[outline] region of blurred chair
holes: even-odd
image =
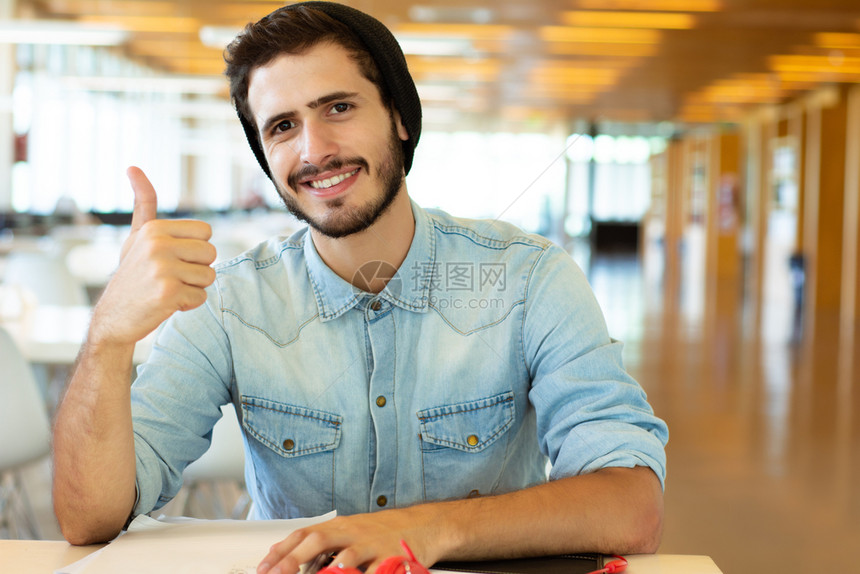
[[[213,428],[212,440],[209,448],[200,458],[189,465],[183,473],[183,491],[179,494],[185,498],[178,502],[184,516],[192,516],[192,504],[208,505],[210,510],[208,518],[244,518],[248,512],[250,501],[245,488],[244,475],[244,450],[242,434],[233,404],[221,406],[222,415]],[[218,484],[230,484],[238,496],[231,512],[227,514],[218,493]]]
[[[65,306],[90,305],[85,286],[70,273],[63,259],[46,253],[32,252],[11,253],[6,262],[4,271],[3,282],[8,285],[19,285],[30,291],[36,298],[39,305],[58,305]]]
[[[48,455],[50,451],[50,425],[44,401],[29,365],[20,352],[9,333],[0,326],[0,363],[3,372],[0,378],[0,533],[8,533],[2,537],[19,538],[26,537],[40,539],[40,531],[25,490],[21,474],[22,468]]]
[[[238,241],[231,239],[224,239],[213,236],[211,243],[216,247],[216,263],[230,260],[244,252],[247,248],[245,245]]]
[[[64,258],[51,253],[38,251],[16,252],[9,255],[4,271],[3,286],[22,289],[34,298],[37,306],[45,305],[56,306],[90,306],[91,302],[83,283],[72,275],[66,265]],[[56,406],[69,373],[69,365],[33,364],[36,376],[51,410]]]
[[[84,244],[78,245],[70,249],[65,258],[67,268],[74,277],[85,286],[90,302],[95,303],[119,264],[122,245],[119,241],[105,238]]]

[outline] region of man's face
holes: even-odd
[[[356,64],[342,47],[330,43],[318,44],[303,55],[283,55],[252,72],[249,85],[248,99],[274,182],[288,209],[319,232],[331,237],[342,237],[365,230],[385,211],[404,185],[402,140],[409,138],[396,113],[392,115],[382,101],[377,87],[361,74]]]

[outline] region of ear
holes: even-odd
[[[399,111],[395,108],[393,111],[393,117],[397,130],[398,135],[401,140],[405,141],[409,140],[409,136],[408,132],[404,126]]]

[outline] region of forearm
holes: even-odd
[[[663,502],[661,486],[655,474],[645,466],[632,469],[609,468],[590,474],[563,479],[504,495],[444,503],[438,508],[445,530],[451,534],[445,538],[448,545],[438,559],[475,559],[554,554],[582,551],[610,553],[653,553],[659,545],[662,528]]]
[[[130,387],[133,345],[103,346],[85,345],[57,415],[53,435],[54,461],[53,495],[55,512],[65,538],[73,544],[84,544],[109,540],[118,534],[132,510],[135,496],[135,461],[130,402]]]
[[[321,552],[336,552],[333,563],[353,567],[364,566],[372,574],[384,559],[402,553],[399,541],[404,539],[421,563],[429,565],[446,560],[471,560],[548,555],[582,551],[623,554],[656,552],[660,540],[663,508],[661,482],[648,467],[608,468],[591,474],[568,478],[498,496],[423,504],[411,507],[342,517],[294,532],[283,541],[273,546],[258,568],[258,573],[293,574]]]

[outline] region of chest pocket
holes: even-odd
[[[474,401],[430,408],[418,412],[425,500],[429,501],[444,498],[473,496],[479,494],[491,494],[498,482],[504,467],[507,443],[506,436],[515,419],[514,392],[506,392]]]
[[[330,511],[334,506],[335,478],[334,455],[341,439],[342,417],[331,413],[244,395],[242,399],[243,423],[247,432],[256,441],[249,441],[249,447],[252,451],[258,491],[267,507],[282,516],[306,515]],[[320,501],[320,506],[306,507],[311,501]]]
[[[335,449],[340,441],[342,417],[324,412],[253,397],[243,397],[242,402],[244,422],[250,434],[281,456],[291,458]]]

